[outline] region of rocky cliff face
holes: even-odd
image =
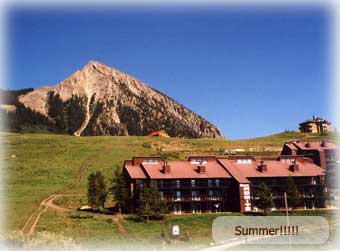
[[[77,135],[146,135],[153,131],[163,129],[167,131],[171,136],[200,138],[205,137],[212,138],[221,136],[218,128],[174,100],[130,76],[99,62],[91,61],[81,70],[76,72],[62,82],[52,87],[44,87],[19,96],[19,101],[26,107],[47,117],[54,123],[59,125],[61,129]]]

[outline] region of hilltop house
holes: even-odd
[[[331,123],[328,121],[324,119],[313,116],[312,120],[307,120],[299,124],[299,129],[301,132],[308,133],[322,133],[326,132],[331,131]]]
[[[218,158],[214,156],[191,156],[187,160],[163,162],[160,157],[134,157],[130,160],[125,160],[123,172],[127,180],[130,192],[134,199],[132,208],[136,208],[138,204],[138,195],[140,190],[151,181],[155,182],[161,195],[167,202],[171,213],[177,214],[186,213],[217,212],[231,211],[238,212],[257,211],[257,203],[256,190],[260,183],[264,182],[271,188],[276,209],[281,209],[285,206],[283,194],[287,189],[287,177],[292,176],[300,193],[301,198],[300,208],[320,208],[325,207],[325,200],[324,193],[326,189],[324,178],[324,170],[315,164],[310,159],[299,156],[281,156],[274,158],[256,158],[252,156],[235,156],[224,158]]]

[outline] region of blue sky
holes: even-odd
[[[129,74],[166,94],[218,126],[225,137],[235,139],[262,136],[289,130],[297,130],[298,123],[315,115],[330,118],[329,99],[329,43],[327,39],[330,20],[327,10],[322,8],[292,8],[278,9],[241,8],[169,9],[151,8],[137,9],[112,7],[104,9],[22,9],[14,8],[10,9],[8,26],[9,62],[8,88],[13,89],[57,84],[75,71],[82,68],[89,60],[97,60]]]

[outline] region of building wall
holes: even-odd
[[[326,188],[324,179],[321,177],[294,177],[293,179],[296,185],[301,197],[300,203],[297,207],[302,209],[315,208],[325,208],[325,190]],[[275,178],[262,178],[250,179],[251,183],[252,205],[256,208],[257,200],[256,195],[256,191],[259,185],[263,182],[270,188],[272,193],[275,206],[276,209],[285,209],[284,196],[284,192],[287,192],[288,188],[287,183],[287,177],[283,177],[281,178],[277,177]]]
[[[164,199],[167,200],[169,207],[171,213],[176,213],[180,210],[181,213],[220,212],[230,210],[224,206],[226,206],[224,202],[227,201],[230,195],[230,183],[231,179],[173,179],[169,180],[163,179],[165,180],[157,180],[157,187]]]
[[[337,186],[338,181],[337,168],[340,168],[340,164],[337,162],[338,158],[337,153],[338,149],[326,149],[321,151],[315,150],[298,150],[297,153],[298,155],[302,155],[306,157],[311,158],[315,164],[319,166],[323,169],[327,171],[326,174],[327,185],[332,188],[336,188]]]
[[[163,197],[167,202],[171,213],[193,213],[216,212],[245,212],[253,210],[257,203],[256,192],[257,187],[263,182],[271,188],[276,209],[284,209],[284,199],[283,195],[287,190],[287,181],[288,177],[267,177],[265,175],[254,178],[247,177],[247,179],[242,179],[232,176],[229,178],[222,178],[218,179],[210,178],[182,179],[157,179],[151,180],[150,178],[132,179],[124,167],[124,173],[131,198],[132,198],[126,211],[134,213],[138,207],[139,199],[139,191],[152,181],[156,182],[157,188]],[[301,199],[300,208],[325,207],[325,198],[324,194],[326,189],[324,176],[315,176],[313,177],[293,177],[296,185],[301,195]],[[308,155],[316,161],[320,161],[319,151],[313,151],[307,152],[299,152],[295,154],[301,154]],[[135,165],[140,165],[142,157],[134,158]],[[326,155],[325,160],[332,161],[332,154]],[[284,148],[282,152],[289,154],[289,148]],[[240,184],[241,180],[245,183]]]
[[[324,122],[314,122],[310,121],[312,122],[308,122],[300,124],[300,128],[299,128],[301,132],[310,133],[321,133],[331,131],[331,126],[328,124]]]

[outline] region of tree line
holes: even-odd
[[[256,195],[258,199],[256,203],[257,207],[263,210],[266,215],[268,211],[268,210],[274,206],[274,203],[272,194],[271,190],[266,184],[262,182],[259,186],[256,191]],[[287,202],[288,206],[292,208],[292,211],[299,205],[301,201],[299,192],[292,177],[290,175],[287,180]]]
[[[111,194],[116,206],[117,210],[120,214],[123,212],[134,212],[141,218],[146,218],[148,223],[150,218],[157,219],[162,219],[168,211],[168,208],[165,200],[161,196],[155,183],[151,182],[148,184],[143,184],[139,192],[131,193],[128,189],[128,185],[121,169],[118,168],[114,171],[110,186],[107,187],[103,174],[98,171],[89,175],[88,179],[87,196],[89,205],[93,211],[99,211],[105,208],[105,203],[109,194]],[[137,198],[137,204],[133,204],[134,198]]]

